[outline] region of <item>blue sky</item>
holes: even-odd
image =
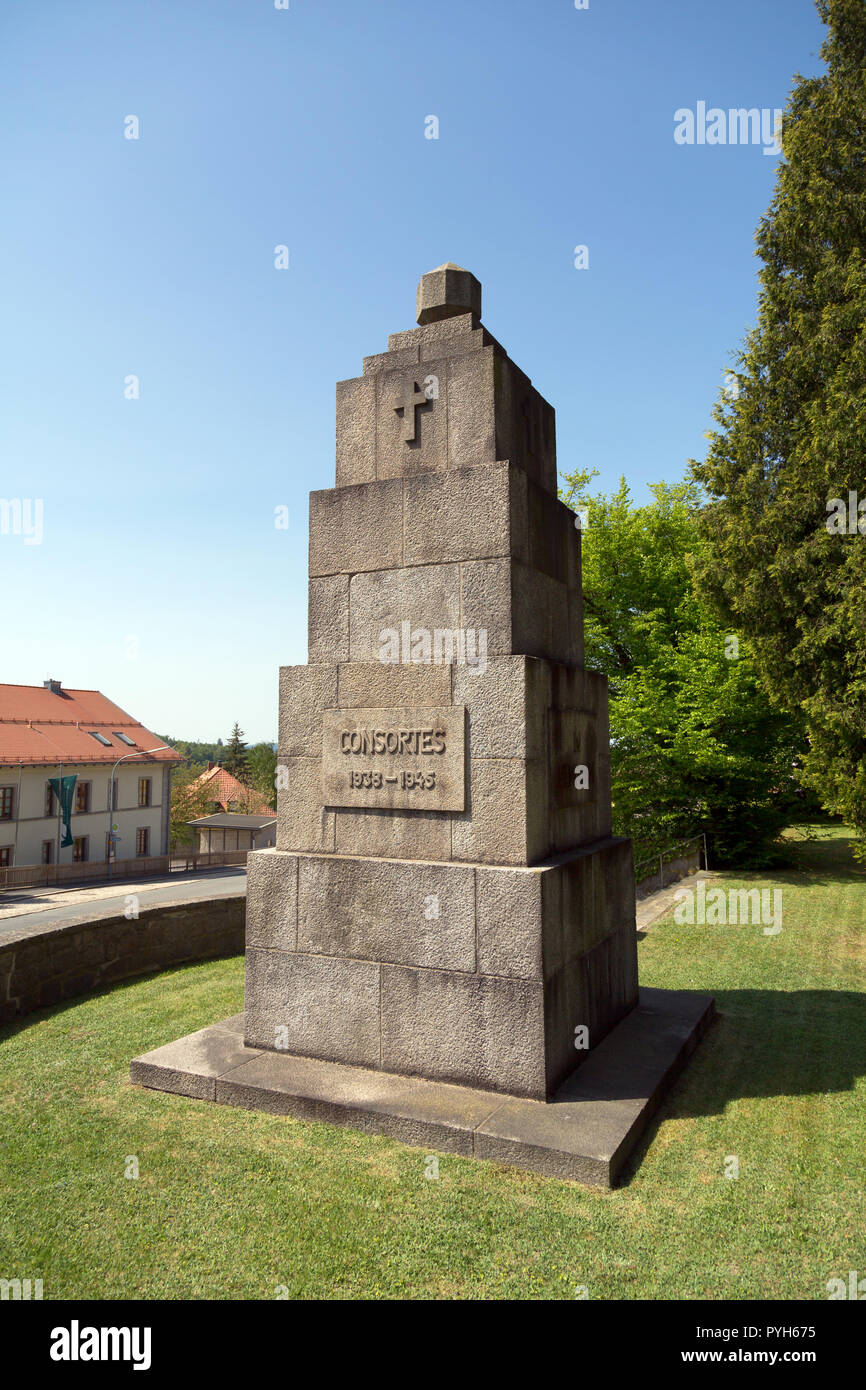
[[[392,0],[295,0],[283,11],[270,0],[54,0],[0,9],[3,334],[0,343],[0,497],[43,499],[43,543],[0,534],[0,681],[36,684],[51,674],[71,687],[98,688],[158,732],[188,738],[226,738],[236,718],[251,741],[276,737],[277,666],[306,661],[307,492],[334,485],[334,381],[360,374],[362,356],[386,349],[388,333],[414,326],[416,281],[447,259],[472,269],[484,286],[484,323],[557,410],[559,467],[598,467],[603,488],[625,475],[640,500],[649,482],[681,478],[689,457],[701,455],[723,373],[755,314],[754,230],[770,200],[778,161],[756,145],[676,145],[673,135],[678,108],[784,107],[794,74],[817,72],[823,30],[811,0],[593,0],[579,12],[571,0],[441,0],[433,7]],[[274,269],[274,246],[289,246],[290,269]],[[589,269],[574,269],[574,246],[589,247]],[[125,378],[139,377],[140,399],[125,399]],[[289,507],[289,529],[274,528],[275,507]],[[126,116],[139,117],[139,139],[124,138]],[[438,116],[439,139],[425,139],[426,116]]]

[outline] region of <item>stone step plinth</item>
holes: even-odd
[[[545,1098],[635,1004],[637,992],[632,854],[630,841],[609,838],[531,869],[258,851],[249,857],[247,921],[246,1040],[253,1046]]]

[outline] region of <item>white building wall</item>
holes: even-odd
[[[42,841],[53,840],[53,863],[73,863],[74,846],[57,850],[62,835],[57,814],[49,819],[44,816],[47,782],[60,775],[60,766],[26,766],[21,769],[20,803],[18,795],[18,767],[0,767],[0,787],[11,786],[16,788],[12,822],[0,821],[0,846],[15,845],[13,864],[18,866],[42,863]],[[149,855],[165,854],[163,805],[164,787],[164,764],[121,763],[115,774],[117,807],[113,820],[121,838],[114,851],[117,860],[136,858],[137,828],[150,828]],[[91,782],[90,811],[85,813],[72,812],[71,829],[73,837],[89,836],[88,857],[89,861],[103,861],[106,856],[106,836],[112,823],[108,809],[110,765],[63,764],[63,775],[77,774],[78,782]],[[151,806],[138,807],[139,777],[151,778]]]

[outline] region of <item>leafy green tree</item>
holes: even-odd
[[[172,851],[193,846],[195,833],[189,828],[188,822],[210,813],[213,792],[197,781],[206,768],[206,763],[189,763],[178,767],[172,772],[170,822],[170,847]]]
[[[757,324],[738,355],[734,387],[718,401],[708,458],[691,469],[710,497],[701,522],[704,541],[696,562],[701,591],[721,621],[747,633],[756,666],[768,695],[781,707],[802,711],[809,734],[801,778],[818,793],[824,806],[856,826],[866,854],[866,323],[866,5],[863,0],[818,0],[818,9],[829,30],[821,52],[827,71],[818,77],[797,78],[783,121],[782,152],[774,198],[755,238],[761,265]]]
[[[275,809],[276,801],[275,779],[277,762],[277,754],[272,744],[263,742],[253,746],[249,751],[248,760],[248,774],[250,786],[256,790],[269,806]]]
[[[226,746],[222,761],[223,767],[233,776],[243,783],[248,783],[248,750],[243,733],[236,721],[233,728],[231,736]]]
[[[593,474],[578,471],[566,478],[565,500],[588,511],[588,525],[582,537],[586,665],[608,675],[610,691],[612,781],[615,831],[635,838],[637,855],[648,854],[698,833],[706,833],[712,862],[760,865],[772,858],[771,842],[796,813],[794,766],[800,744],[795,722],[773,707],[760,684],[749,643],[723,627],[696,595],[690,566],[698,546],[699,489],[692,483],[652,486],[652,503],[635,507],[624,479],[613,496],[588,493]]]

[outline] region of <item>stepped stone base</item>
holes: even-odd
[[[611,836],[531,867],[449,864],[265,850],[251,854],[248,861],[245,1042],[251,1047],[542,1100],[550,1099],[573,1069],[638,1002],[632,842]],[[577,1028],[585,1030],[582,1056],[575,1051]]]
[[[244,1015],[238,1015],[132,1060],[130,1071],[133,1084],[194,1098],[385,1134],[407,1144],[501,1162],[554,1177],[605,1187],[614,1186],[633,1148],[670,1085],[714,1017],[713,997],[689,992],[641,989],[639,1004],[607,1036],[548,1102],[249,1047],[244,1044]]]

